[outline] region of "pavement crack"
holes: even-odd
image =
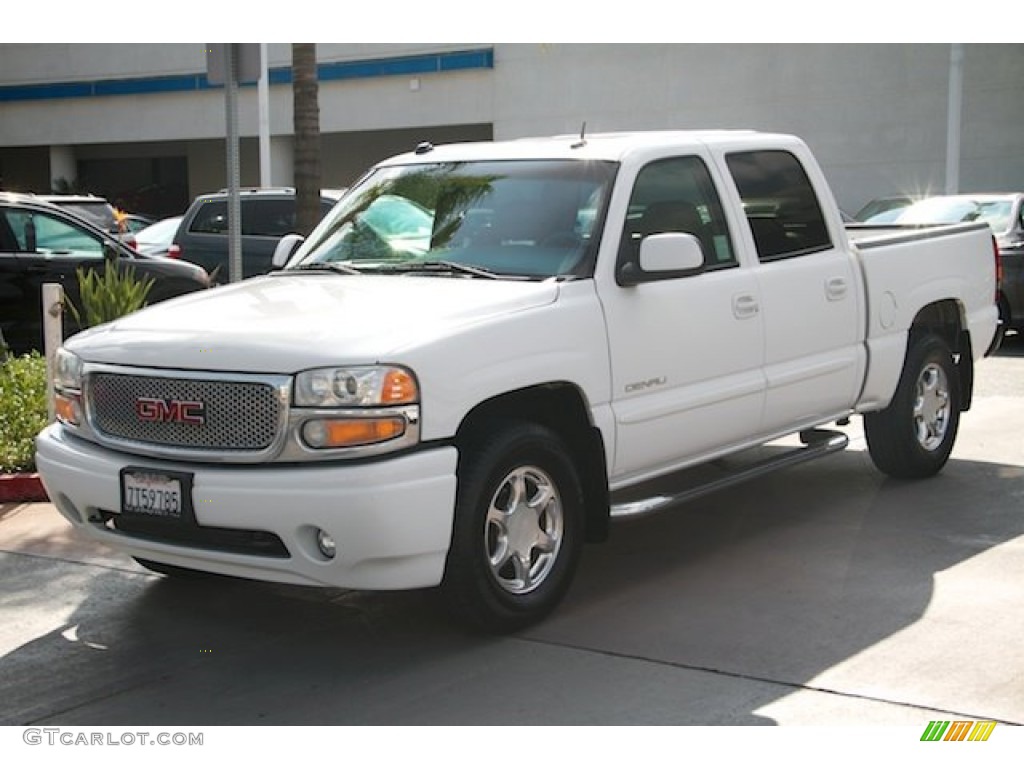
[[[1000,718],[948,709],[941,709],[934,706],[813,685],[702,665],[671,661],[642,655],[545,640],[521,636],[516,639],[524,642],[551,647],[560,648],[612,658],[635,661],[682,670],[702,673],[739,680],[783,687],[798,691],[803,691],[843,697],[847,699],[872,702],[947,715],[966,720],[991,721],[1006,725],[1024,725],[1024,723]]]

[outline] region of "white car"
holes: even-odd
[[[162,219],[143,228],[135,233],[136,250],[148,255],[162,256],[177,258],[177,250],[173,240],[182,219],[181,215]]]

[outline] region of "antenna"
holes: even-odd
[[[587,143],[585,134],[586,128],[586,121],[583,121],[581,128],[579,140],[570,146],[572,149],[576,149],[584,147]]]

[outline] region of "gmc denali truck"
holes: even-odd
[[[638,498],[639,483],[797,433],[804,444],[744,470],[734,479],[841,449],[846,435],[819,427],[863,413],[870,457],[889,476],[920,479],[940,471],[952,451],[960,414],[970,406],[974,363],[990,349],[997,325],[994,241],[984,223],[912,228],[851,240],[822,173],[805,144],[795,137],[744,131],[619,133],[419,148],[378,164],[359,181],[293,254],[298,235],[281,241],[272,274],[166,302],[70,338],[59,354],[55,379],[58,421],[38,436],[38,467],[52,502],[75,527],[167,575],[211,573],[289,583],[376,590],[438,586],[457,617],[491,630],[512,631],[543,618],[567,592],[584,542],[604,539],[612,518],[653,512],[705,489]]]

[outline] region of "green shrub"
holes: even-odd
[[[0,362],[0,472],[34,471],[34,436],[47,425],[46,380],[46,360],[37,353],[11,358]]]
[[[121,271],[108,264],[101,277],[94,269],[77,268],[76,272],[82,309],[80,309],[67,299],[68,308],[78,325],[83,329],[111,321],[142,308],[146,305],[147,296],[154,283],[152,278],[141,280],[135,278],[134,269],[130,266]]]

